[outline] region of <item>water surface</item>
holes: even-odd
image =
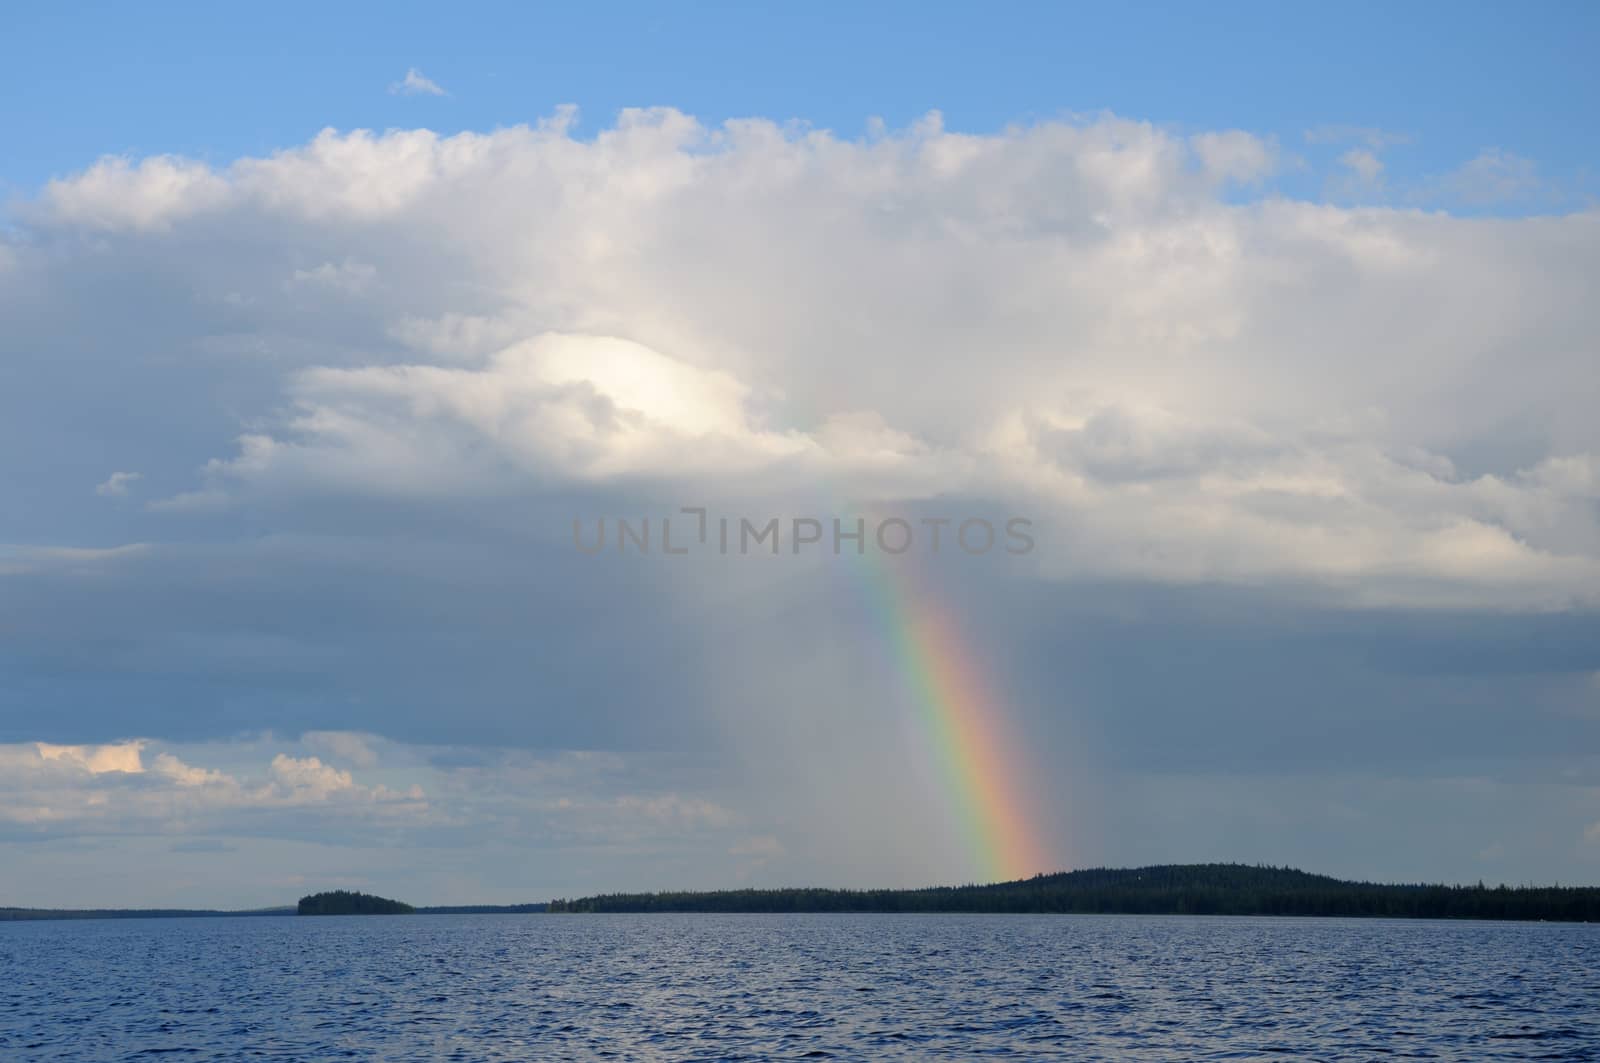
[[[0,1059],[22,1061],[153,1059],[201,1060],[886,1059],[1050,1058],[1135,1060],[1600,1059],[1600,926],[1370,920],[1081,916],[885,915],[701,915],[697,914],[231,918],[0,923]]]

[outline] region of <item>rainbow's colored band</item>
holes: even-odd
[[[955,620],[943,604],[912,586],[913,561],[868,554],[858,561],[872,585],[874,607],[893,647],[896,669],[904,681],[936,754],[955,817],[976,860],[978,872],[990,881],[1013,880],[1060,868],[1050,857],[1050,847],[1039,836],[1026,800],[1019,751],[1006,734],[1009,722],[1003,705],[986,689],[981,670]]]

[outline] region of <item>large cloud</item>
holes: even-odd
[[[180,159],[110,160],[50,185],[24,212],[8,289],[25,337],[50,314],[82,312],[80,275],[160,277],[136,313],[118,313],[116,364],[152,364],[181,389],[222,388],[255,429],[208,467],[205,484],[166,495],[172,509],[199,508],[249,491],[444,494],[523,491],[534,480],[711,477],[765,470],[798,485],[819,474],[858,492],[929,496],[987,486],[1072,529],[1054,567],[1182,579],[1307,578],[1371,600],[1562,606],[1600,594],[1594,308],[1582,280],[1600,265],[1600,218],[1592,214],[1489,221],[1389,209],[1344,209],[1264,198],[1236,204],[1225,182],[1269,173],[1274,149],[1238,132],[1182,138],[1136,122],[1046,123],[985,138],[945,133],[936,122],[862,142],[750,120],[710,130],[673,111],[632,112],[588,142],[570,136],[570,116],[487,135],[324,133],[308,146],[217,170]],[[152,383],[125,397],[160,409],[176,397]]]

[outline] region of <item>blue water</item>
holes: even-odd
[[[293,1060],[838,1059],[966,1059],[981,1055],[1088,1060],[1600,1059],[1600,925],[1152,917],[919,915],[619,916],[485,915],[0,923],[0,1060],[247,1059]]]

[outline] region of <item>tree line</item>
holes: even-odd
[[[416,911],[412,906],[403,902],[363,893],[343,890],[336,890],[305,896],[298,901],[297,911],[298,915],[410,914]]]
[[[896,890],[800,889],[746,889],[700,892],[620,893],[551,901],[550,912],[717,912],[738,913],[829,912],[918,912],[1253,915],[1580,921],[1600,921],[1600,887],[1389,884],[1347,881],[1288,868],[1234,864],[1198,864],[1060,872],[1006,883]]]

